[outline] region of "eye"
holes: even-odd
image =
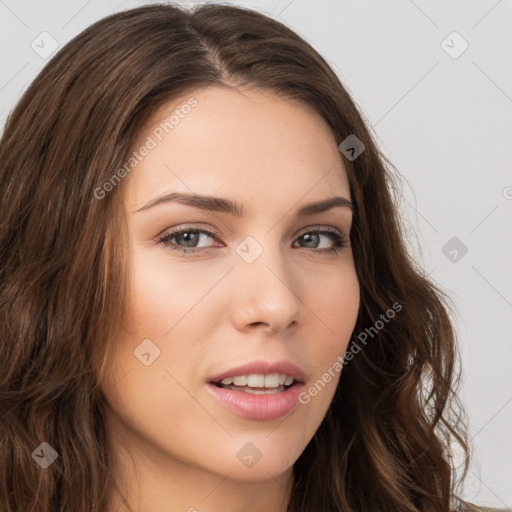
[[[218,235],[214,232],[201,228],[196,228],[188,226],[184,226],[158,238],[158,242],[171,249],[183,253],[197,253],[213,247],[204,244],[200,245],[201,237],[216,239]],[[310,229],[302,233],[296,240],[309,244],[303,248],[312,249],[316,252],[325,253],[335,253],[343,248],[348,246],[348,240],[343,233],[334,228]],[[334,244],[330,247],[318,248],[321,243],[322,237],[329,239]]]
[[[314,252],[331,252],[336,253],[345,247],[348,247],[348,240],[343,233],[333,228],[323,228],[321,229],[316,229],[304,232],[296,239],[305,241],[306,244],[310,244],[307,248],[311,248],[311,244],[313,249],[320,249]],[[316,245],[321,242],[321,237],[326,237],[334,244],[330,247],[318,248]]]
[[[216,233],[210,231],[202,228],[194,228],[185,226],[169,233],[159,238],[157,243],[161,243],[165,246],[177,251],[186,253],[195,252],[199,252],[197,249],[204,246],[197,245],[200,239],[201,235],[204,235],[211,238],[215,238]],[[183,247],[178,244],[172,242],[173,238],[177,241],[183,241],[185,245]]]

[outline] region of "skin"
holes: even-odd
[[[355,325],[360,296],[349,237],[352,218],[351,208],[341,207],[301,219],[294,214],[304,204],[336,196],[351,198],[346,173],[334,136],[325,121],[309,107],[262,90],[245,89],[232,90],[214,85],[161,106],[142,131],[133,148],[140,148],[158,124],[192,96],[199,103],[137,164],[121,184],[129,232],[130,292],[123,330],[119,335],[114,364],[103,387],[107,404],[107,431],[114,456],[116,479],[135,512],[197,511],[219,512],[228,510],[278,512],[285,511],[293,481],[293,465],[319,427],[332,400],[340,372],[306,405],[299,404],[287,417],[266,421],[249,420],[234,414],[209,394],[206,385],[208,377],[253,360],[290,360],[306,373],[306,390],[322,376],[345,351]],[[138,212],[149,201],[170,191],[209,195],[237,200],[248,211],[245,219],[169,201]],[[185,224],[216,232],[216,236],[198,235],[198,254],[182,253],[158,242],[158,238]],[[301,235],[329,226],[344,234],[348,243],[336,253],[326,251],[336,243],[323,233],[309,240]],[[145,338],[159,348],[160,356],[146,367],[133,353]],[[250,265],[235,250],[250,235],[264,250]],[[236,453],[249,441],[261,451],[261,459],[250,468],[241,463]],[[179,248],[194,247],[194,243],[179,235],[170,243]],[[110,512],[127,510],[115,494]]]

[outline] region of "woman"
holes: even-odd
[[[96,22],[64,47],[38,76],[9,117],[1,143],[1,376],[2,452],[0,502],[2,511],[220,511],[441,511],[473,508],[456,498],[457,477],[449,454],[456,444],[463,449],[462,475],[467,469],[467,434],[455,392],[457,350],[445,298],[408,257],[390,189],[392,178],[353,101],[324,59],[292,30],[261,14],[236,7],[205,5],[190,12],[170,5],[153,5],[122,12]]]

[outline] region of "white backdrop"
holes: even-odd
[[[468,411],[475,455],[462,496],[480,504],[512,508],[512,146],[512,2],[508,0],[466,0],[438,2],[433,0],[263,0],[223,2],[255,8],[284,22],[304,37],[330,62],[368,120],[382,150],[399,169],[404,182],[402,211],[415,237],[410,240],[411,249],[432,278],[454,299],[458,312],[456,323],[463,357],[464,375],[462,397]],[[0,127],[26,87],[57,49],[102,16],[144,3],[114,0],[0,0]]]

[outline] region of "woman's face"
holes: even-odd
[[[121,183],[129,228],[131,286],[123,328],[117,343],[115,363],[103,388],[107,399],[109,428],[114,442],[135,458],[137,469],[169,470],[176,481],[192,475],[214,474],[244,483],[290,475],[292,466],[315,433],[326,414],[339,380],[339,364],[353,331],[359,306],[359,287],[349,240],[352,216],[346,172],[336,142],[325,121],[306,106],[256,90],[235,91],[213,86],[164,105],[152,118],[135,143],[137,163]],[[212,383],[223,377],[237,377],[252,375],[232,382],[240,389],[223,389]],[[329,208],[311,208],[301,215],[300,210],[312,203],[320,203],[335,197],[343,198]],[[204,199],[164,200],[171,193],[209,197]],[[244,215],[226,209],[227,201],[236,202]],[[285,375],[296,379],[291,387],[285,386],[280,386]],[[307,392],[318,381],[315,394]]]

